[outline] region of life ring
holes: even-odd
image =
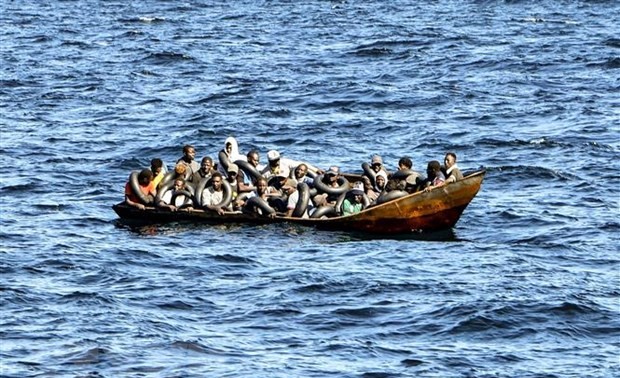
[[[416,174],[416,172],[408,169],[404,170],[399,170],[390,176],[390,179],[402,180],[406,180],[408,176],[413,175],[411,174]]]
[[[222,185],[223,195],[222,200],[218,203],[214,205],[204,205],[202,202],[202,194],[204,190],[207,190],[211,183],[210,182],[211,178],[203,178],[199,184],[199,187],[202,183],[203,179],[205,182],[202,187],[203,188],[200,192],[196,191],[195,194],[195,198],[201,197],[198,203],[197,203],[199,207],[206,208],[211,210],[215,210],[218,208],[222,208],[227,206],[231,203],[232,199],[232,190],[230,185],[227,180],[222,180]]]
[[[346,192],[350,189],[348,180],[344,177],[339,177],[338,180],[339,187],[328,187],[322,180],[325,175],[320,175],[315,178],[314,183],[315,188],[317,189],[319,193],[326,193],[332,195],[339,195]]]
[[[338,214],[334,206],[320,206],[314,211],[310,217],[314,219],[319,218],[323,216],[325,216],[329,218],[338,216]]]
[[[338,214],[342,215],[342,206],[345,199],[345,198],[351,194],[352,190],[349,190],[341,195],[338,199],[336,203],[335,208]],[[370,204],[370,201],[366,193],[363,193],[362,206],[362,210],[367,208]]]
[[[367,162],[363,162],[365,163],[362,163],[362,168],[365,176],[367,176],[370,180],[372,187],[375,188],[376,186],[376,173]]]
[[[130,174],[130,178],[129,180],[131,188],[134,193],[138,198],[143,205],[149,205],[153,204],[153,198],[149,195],[145,195],[140,188],[140,186],[138,181],[139,171],[134,171]]]
[[[227,173],[228,171],[229,166],[231,162],[228,156],[224,150],[221,150],[218,154],[218,159],[221,165],[220,172]]]
[[[276,210],[271,207],[264,199],[258,196],[255,196],[248,199],[243,208],[243,211],[252,213],[256,212],[256,209],[260,209],[263,216],[267,216],[276,213]]]
[[[170,202],[170,204],[174,205],[176,197],[180,195],[184,195],[192,201],[193,206],[196,202],[195,193],[194,188],[190,185],[186,185],[185,189],[173,192]],[[173,190],[174,185],[174,181],[168,181],[158,189],[155,201],[156,206],[161,201],[163,197],[168,191]]]
[[[258,179],[262,177],[261,173],[252,165],[248,162],[249,161],[239,159],[234,162],[246,175],[250,177],[252,182],[254,182],[258,180]]]
[[[167,172],[162,179],[159,184],[157,189],[161,188],[166,184],[170,182],[173,182],[176,177],[176,172],[173,171]]]
[[[297,185],[297,189],[299,194],[298,200],[292,214],[293,217],[302,217],[307,209],[310,198],[310,192],[308,184],[302,182]]]
[[[211,175],[210,174],[200,180],[197,184],[194,193],[194,203],[195,203],[197,207],[202,207],[202,193],[205,188],[210,181],[211,177]]]
[[[389,192],[382,192],[379,196],[375,202],[376,205],[380,204],[399,198],[403,197],[409,194],[408,192],[400,190],[393,190]]]
[[[183,190],[174,191],[172,195],[171,202],[170,200],[171,204],[175,205],[176,202],[176,198],[181,195],[185,196],[185,197],[191,201],[191,203],[185,203],[177,207],[180,208],[189,207],[194,205],[194,196],[192,192],[192,190],[183,189]]]

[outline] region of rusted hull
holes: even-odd
[[[260,224],[286,222],[315,227],[328,230],[356,231],[380,234],[398,234],[409,233],[413,231],[434,231],[452,228],[458,221],[462,213],[478,192],[480,188],[486,171],[480,171],[469,175],[462,180],[427,192],[414,193],[380,205],[369,208],[355,215],[325,219],[307,219],[280,217],[271,219],[249,214],[232,213],[223,215],[199,210],[188,212],[172,212],[155,209],[140,210],[121,204],[113,205],[114,209],[121,218],[152,222],[189,221],[221,224],[226,223],[249,223]]]

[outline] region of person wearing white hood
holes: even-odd
[[[387,176],[385,172],[383,171],[379,171],[376,175],[375,180],[376,184],[374,190],[379,193],[383,191],[385,188],[387,181]]]
[[[228,173],[228,169],[229,165],[240,159],[244,159],[240,154],[237,141],[234,137],[229,137],[225,139],[224,148],[218,154],[218,159],[220,164],[218,166],[218,171],[225,175]]]

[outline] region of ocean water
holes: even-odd
[[[288,1],[4,1],[0,6],[0,152],[5,172],[0,178],[0,377],[620,377],[620,265],[618,260],[620,221],[620,3],[616,1]],[[120,221],[110,206],[121,201],[128,174],[158,156],[170,166],[181,156],[183,144],[195,144],[199,156],[216,156],[227,136],[236,136],[243,153],[257,147],[264,163],[268,149],[327,168],[331,164],[353,173],[375,152],[393,169],[401,156],[410,156],[417,170],[451,150],[457,153],[461,169],[487,168],[483,188],[451,231],[384,238],[290,226],[133,225]]]

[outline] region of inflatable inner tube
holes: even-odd
[[[310,198],[310,192],[309,188],[307,184],[302,182],[297,185],[297,189],[299,194],[298,200],[292,214],[293,217],[302,217],[307,209]]]
[[[209,183],[210,183],[211,176],[210,174],[203,178],[197,183],[194,194],[194,203],[195,203],[197,207],[202,207],[202,193],[207,185]]]
[[[166,183],[173,182],[176,176],[176,174],[173,169],[173,171],[167,172],[164,176],[160,182],[158,190],[163,187]]]
[[[176,207],[180,208],[187,207],[195,205],[193,201],[194,197],[192,191],[185,189],[181,189],[183,190],[178,190],[173,192],[172,196],[171,201],[170,201],[172,205],[176,206],[176,201],[177,197],[182,196],[186,196],[186,201],[181,205]],[[187,199],[188,199],[192,202],[188,203],[187,204]]]
[[[199,192],[197,191],[195,195],[196,197],[200,197],[200,207],[205,208],[212,210],[216,210],[218,208],[222,208],[227,206],[231,203],[232,199],[232,188],[227,180],[223,180],[222,183],[223,196],[222,200],[218,203],[214,205],[208,205],[202,204],[202,193],[206,190],[212,185],[208,179],[205,185],[203,190]]]
[[[329,218],[338,216],[338,214],[334,206],[320,206],[314,211],[310,217],[311,218],[316,219],[325,216]]]
[[[267,216],[276,213],[276,210],[271,207],[265,200],[258,196],[254,196],[247,200],[247,201],[243,208],[243,212],[256,213],[256,209],[260,209],[262,213],[262,216]]]
[[[391,179],[402,180],[406,180],[407,177],[413,174],[417,174],[416,172],[408,169],[404,170],[400,170],[394,173],[390,178]]]
[[[338,199],[336,203],[335,208],[338,214],[342,215],[342,206],[344,201],[348,196],[352,196],[352,192],[351,190],[344,193],[338,198]],[[366,209],[370,204],[370,201],[366,193],[363,193],[362,206],[362,210]]]
[[[350,189],[348,180],[344,177],[339,177],[338,180],[339,187],[329,187],[324,183],[322,179],[323,179],[324,175],[320,175],[315,178],[314,183],[315,188],[317,189],[319,193],[326,193],[332,195],[339,195],[346,192]]]
[[[131,188],[135,195],[139,198],[140,202],[144,205],[149,205],[153,204],[153,197],[152,199],[150,195],[145,195],[140,188],[140,186],[138,180],[139,171],[134,171],[130,174],[130,178],[129,180]]]
[[[257,180],[262,177],[262,176],[259,171],[255,167],[245,160],[244,160],[239,159],[234,162],[244,173],[247,176],[251,179],[251,182],[256,182],[256,179]]]
[[[172,197],[170,201],[170,204],[174,205],[176,197],[179,195],[184,195],[192,201],[192,205],[195,204],[195,197],[194,188],[190,185],[186,184],[186,188],[182,190],[176,191],[172,193]],[[158,189],[155,201],[156,206],[160,202],[167,191],[174,190],[174,181],[168,181]]]
[[[399,198],[403,197],[409,194],[408,192],[400,190],[392,190],[394,191],[386,192],[382,192],[379,196],[375,202],[377,204],[385,203],[386,202]]]
[[[370,180],[372,187],[375,188],[376,186],[376,173],[367,162],[362,163],[362,168],[365,176],[367,176]]]
[[[221,172],[227,173],[228,171],[229,166],[231,162],[228,156],[224,150],[221,150],[218,154],[218,159],[220,163],[221,166],[220,171]]]

